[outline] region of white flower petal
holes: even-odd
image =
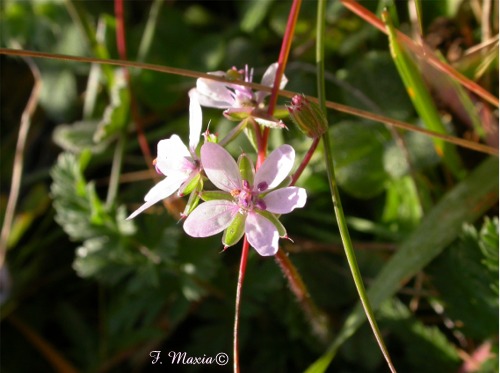
[[[183,227],[185,232],[192,237],[206,237],[214,235],[222,231],[229,226],[239,209],[237,205],[231,201],[219,200],[212,200],[201,204],[193,211],[189,215],[185,221]]]
[[[249,244],[262,256],[268,256],[275,255],[278,250],[279,233],[277,229],[272,222],[260,215],[254,212],[249,212],[245,224],[245,231]]]
[[[198,78],[196,85],[196,89],[199,94],[199,101],[201,105],[209,107],[221,108],[225,108],[232,107],[234,100],[231,90],[227,89],[226,83],[202,78]],[[223,76],[226,74],[222,72],[214,72],[210,74],[218,76]]]
[[[273,86],[279,64],[276,62],[272,64],[266,69],[260,84],[265,85],[270,87]]]
[[[200,104],[198,99],[198,95],[195,88],[189,91],[190,102],[189,109],[189,125],[190,129],[189,138],[189,146],[190,150],[194,153],[199,142],[201,133],[202,125],[202,112]]]
[[[241,188],[242,182],[240,172],[238,166],[232,157],[224,148],[217,144],[213,143],[205,143],[201,149],[201,160],[205,173],[212,183],[218,188],[224,191],[229,192]]]
[[[279,185],[289,174],[294,164],[295,152],[293,148],[289,145],[285,144],[274,150],[266,159],[256,173],[254,183],[254,187],[256,187],[262,183],[267,183],[267,189],[272,189]]]
[[[189,173],[193,167],[191,154],[178,135],[173,135],[169,139],[163,140],[158,143],[157,150],[158,155],[157,160],[156,167],[166,176],[182,173]]]
[[[276,73],[278,68],[278,64],[277,62],[270,65],[265,72],[261,81],[261,84],[271,87],[274,85],[274,81],[276,76]],[[256,91],[256,102],[262,103],[265,97],[266,97],[271,93],[264,91]],[[280,89],[282,89],[287,85],[288,80],[283,73],[280,83]]]
[[[305,189],[297,187],[288,187],[275,190],[266,195],[263,199],[266,206],[266,210],[273,213],[280,214],[284,214],[289,213],[296,208],[301,208],[305,205],[307,198],[307,194]]]
[[[155,204],[161,200],[166,198],[170,196],[178,190],[180,186],[185,180],[181,178],[176,178],[168,177],[158,183],[154,186],[150,190],[146,195],[144,199],[146,202],[140,207],[131,214],[127,219],[128,220],[132,219],[145,210]]]

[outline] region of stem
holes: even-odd
[[[280,248],[274,258],[276,262],[279,266],[287,279],[291,290],[295,295],[301,307],[308,318],[316,335],[322,340],[326,342],[329,338],[328,327],[328,319],[324,313],[319,309],[313,301],[308,291],[306,286],[296,268],[290,260],[286,253]]]
[[[107,195],[106,200],[106,207],[110,208],[114,201],[117,195],[118,191],[123,160],[124,150],[125,152],[126,135],[122,133],[119,136],[114,153],[112,166]]]
[[[9,238],[21,187],[21,183],[23,171],[24,153],[28,133],[31,126],[31,118],[38,104],[39,97],[42,83],[41,76],[38,68],[31,58],[25,57],[24,60],[28,65],[33,75],[34,81],[33,87],[27,104],[22,114],[16,147],[10,189],[10,193],[8,199],[0,235],[0,269],[4,266]]]
[[[291,186],[295,184],[298,179],[301,175],[305,168],[309,163],[319,143],[320,139],[320,138],[316,137],[318,138],[314,138],[312,143],[308,151],[307,152],[298,168],[292,177]]]
[[[328,131],[322,135],[324,148],[325,160],[334,210],[346,256],[355,284],[361,303],[378,344],[386,360],[391,372],[396,372],[391,360],[377,324],[365,289],[360,271],[357,262],[342,206],[335,176],[333,159]],[[318,0],[317,27],[317,36],[316,53],[317,75],[318,100],[321,110],[326,113],[326,106],[324,76],[324,45],[325,23],[326,0]]]
[[[303,0],[294,0],[291,7],[285,33],[283,39],[278,60],[278,66],[274,82],[272,89],[268,107],[268,114],[273,115],[277,101],[281,79],[284,73],[288,58],[295,28],[302,1]],[[257,168],[262,164],[265,158],[267,145],[270,129],[268,128],[264,128],[262,136],[264,146],[263,149],[259,149],[257,164]]]
[[[377,324],[371,307],[357,262],[353,246],[350,237],[337,186],[334,170],[329,138],[326,132],[322,137],[324,146],[325,158],[325,162],[327,166],[327,171],[334,210],[348,264],[352,274],[354,281],[361,303],[378,344],[386,360],[391,372],[397,372],[393,365]]]
[[[242,290],[245,274],[248,256],[249,248],[249,244],[245,235],[244,238],[243,245],[240,263],[239,274],[236,291],[235,309],[235,313],[233,335],[233,371],[236,373],[240,373],[239,362],[239,352],[238,354],[239,346],[239,338],[238,334],[239,330],[239,319]]]

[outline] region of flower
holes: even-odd
[[[275,214],[285,214],[305,205],[307,197],[305,189],[297,187],[284,187],[278,188],[288,175],[293,167],[295,153],[292,147],[288,145],[282,145],[271,153],[256,172],[249,158],[245,155],[240,156],[238,165],[228,152],[218,144],[212,143],[205,143],[201,149],[201,160],[205,173],[212,183],[223,192],[205,192],[200,196],[207,201],[198,206],[186,219],[183,226],[186,233],[193,237],[206,237],[214,235],[225,230],[223,237],[223,243],[226,248],[237,243],[245,233],[249,243],[262,257],[277,254],[279,237],[287,237],[286,231],[279,221]]]
[[[264,100],[270,93],[262,90],[254,92],[251,88],[235,83],[217,81],[204,78],[197,79],[196,90],[199,95],[200,104],[203,106],[224,109],[224,116],[231,120],[239,121],[251,116],[260,124],[268,127],[277,128],[285,128],[283,122],[273,117],[267,113],[265,109]],[[239,79],[245,82],[253,82],[253,70],[245,66],[245,70],[238,70],[234,67],[227,72],[221,71],[210,72],[209,74],[225,78],[230,81],[236,81]],[[273,63],[268,67],[263,76],[261,84],[272,87],[275,79],[278,63]],[[284,88],[287,82],[287,78],[283,76],[280,83],[280,89]]]
[[[310,101],[303,95],[294,95],[291,100],[291,105],[287,107],[292,120],[306,136],[313,138],[321,137],[328,129],[328,123],[325,114],[316,103]]]
[[[157,202],[170,196],[177,191],[181,195],[191,191],[201,178],[200,174],[201,170],[200,161],[196,154],[196,149],[198,145],[200,137],[202,125],[202,112],[195,89],[189,92],[190,101],[189,110],[189,124],[190,128],[189,141],[189,148],[183,143],[179,136],[173,135],[168,139],[162,140],[158,143],[157,150],[158,157],[155,159],[154,164],[158,173],[167,177],[155,185],[146,195],[144,199],[145,203],[131,214],[127,219],[128,220],[133,218]]]
[[[265,99],[269,94],[268,92],[260,91],[255,92],[250,88],[233,83],[223,82],[201,78],[197,80],[196,89],[199,94],[199,99],[202,106],[227,109],[230,108],[240,108],[250,106],[255,107],[261,105]],[[253,82],[253,69],[249,69],[246,65],[244,70],[238,70],[234,67],[227,72],[220,71],[210,72],[210,74],[232,80],[241,76],[245,82]],[[271,87],[273,85],[279,63],[273,63],[268,67],[263,76],[261,84]],[[280,84],[280,89],[284,88],[288,80],[284,75]]]

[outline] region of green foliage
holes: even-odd
[[[336,173],[340,186],[355,197],[362,198],[370,198],[382,192],[388,179],[388,175],[384,168],[383,160],[384,144],[388,138],[388,132],[379,126],[372,127],[372,125],[354,122],[342,122],[332,127],[330,134],[332,141],[332,150],[336,168]]]
[[[428,273],[433,277],[433,282],[440,294],[440,299],[443,303],[446,314],[452,319],[456,321],[457,328],[467,335],[479,339],[491,338],[498,329],[498,218],[493,221],[487,219],[479,231],[470,225],[465,225],[460,239],[446,250],[429,268]]]
[[[155,159],[157,142],[175,133],[188,139],[188,93],[196,80],[142,69],[129,69],[130,82],[120,67],[47,59],[33,59],[41,72],[42,92],[28,132],[19,197],[7,244],[6,263],[0,270],[1,331],[1,371],[54,371],[52,356],[83,372],[156,371],[149,356],[150,350],[183,351],[198,356],[227,352],[231,361],[226,367],[210,366],[208,371],[231,371],[235,293],[241,250],[239,243],[222,252],[221,235],[199,240],[185,236],[179,216],[199,202],[196,192],[191,200],[174,198],[150,208],[132,221],[126,220],[156,180],[152,180],[138,142],[145,140]],[[328,110],[329,132],[343,204],[356,253],[377,317],[399,372],[458,371],[465,353],[473,357],[485,345],[491,356],[482,358],[481,372],[498,371],[498,238],[498,159],[458,150],[469,176],[459,182],[436,151],[433,139],[410,131],[402,132],[335,110]],[[296,242],[280,241],[305,282],[312,300],[327,316],[335,339],[328,350],[312,331],[307,316],[273,258],[262,258],[251,251],[243,287],[240,320],[240,356],[243,372],[304,371],[321,355],[321,366],[336,372],[386,372],[386,367],[361,311],[331,208],[321,144],[297,183],[309,193],[306,208],[280,218],[266,216]],[[291,2],[275,1],[155,2],[124,2],[127,59],[206,72],[250,65],[258,82],[267,65],[277,60]],[[329,1],[326,15],[325,80],[328,100],[420,126],[425,122],[419,113],[430,105],[414,106],[390,54],[388,37],[335,1]],[[104,58],[119,58],[116,42],[117,24],[112,1],[7,1],[0,6],[1,47]],[[406,51],[416,66],[415,77],[432,87],[428,101],[438,108],[433,114],[453,133],[494,144],[498,113],[440,71],[429,72],[425,59]],[[2,164],[0,210],[4,219],[15,160],[19,124],[34,80],[23,59],[2,56],[0,142]],[[315,96],[315,58],[316,1],[303,1],[286,71],[289,90]],[[463,32],[449,43],[460,48],[479,45],[485,26],[479,12],[466,1],[449,0],[438,2],[421,1],[424,36],[442,36],[427,27],[445,16]],[[203,126],[222,139],[229,133],[235,137],[227,149],[237,157],[243,149],[254,162],[259,140],[250,124],[244,129],[223,118],[219,110],[203,108]],[[454,61],[452,65],[496,95],[498,79],[497,47],[493,46]],[[290,125],[288,130],[270,129],[268,152],[286,142],[296,149],[296,169],[307,153],[311,141]],[[405,8],[395,1],[398,29],[410,32],[412,24]],[[208,366],[170,366],[164,361],[163,370],[206,371]],[[376,13],[388,1],[357,1]],[[408,293],[419,292],[421,308],[410,310]],[[238,242],[243,227],[237,225],[225,243]],[[421,290],[411,280],[417,273],[424,277]],[[221,197],[204,191],[202,199]],[[278,99],[280,113],[288,100]],[[254,137],[238,136],[244,131]]]

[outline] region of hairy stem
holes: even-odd
[[[235,313],[233,333],[233,371],[236,373],[240,372],[239,361],[239,321],[241,298],[243,285],[248,257],[249,248],[249,244],[245,235],[244,238],[243,245],[240,263],[239,274],[236,291],[235,309]]]

